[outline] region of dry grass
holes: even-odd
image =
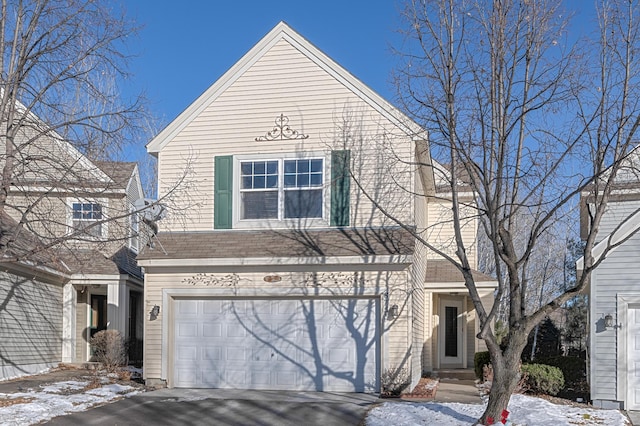
[[[6,398],[0,399],[0,407],[5,407],[19,404],[28,403],[34,400],[36,398],[30,397],[18,397],[14,398]]]

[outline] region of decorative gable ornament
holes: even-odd
[[[288,117],[281,113],[275,120],[275,125],[273,129],[267,132],[264,136],[256,137],[254,141],[262,141],[285,140],[306,139],[310,136],[299,133],[297,130],[294,130],[288,125],[289,119]]]

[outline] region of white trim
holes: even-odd
[[[67,186],[61,188],[40,186],[24,185],[12,185],[10,191],[14,192],[19,191],[20,193],[29,192],[35,192],[40,193],[44,192],[49,194],[56,193],[68,194],[92,192],[86,188]],[[96,188],[94,192],[104,198],[104,194],[121,195],[126,194],[126,190],[120,188],[116,189],[107,187],[105,188]]]
[[[182,259],[176,258],[154,259],[142,259],[138,260],[138,265],[146,268],[153,267],[170,267],[174,266],[181,267],[229,266],[294,265],[320,265],[329,264],[336,265],[369,264],[402,265],[402,270],[413,261],[413,255],[370,255],[364,256],[292,257],[275,257],[271,258],[267,257],[227,258],[200,258]]]
[[[412,135],[426,135],[426,131],[402,113],[310,43],[292,29],[285,22],[280,22],[221,77],[191,104],[150,142],[146,146],[148,153],[157,155],[166,145],[170,141],[241,76],[280,40],[285,40],[290,43],[304,55],[329,74],[406,133]]]
[[[622,328],[615,328],[615,332],[618,333],[618,338],[617,359],[618,365],[617,372],[618,376],[617,381],[617,396],[619,400],[623,400],[624,408],[627,409],[628,403],[631,397],[629,394],[630,390],[628,386],[629,365],[628,364],[628,342],[629,338],[628,334],[629,330],[629,305],[634,304],[640,304],[640,293],[617,293],[617,312],[613,322],[616,324],[621,324]]]
[[[439,299],[439,306],[438,315],[439,319],[438,328],[438,349],[439,365],[441,369],[444,363],[448,367],[456,368],[460,366],[465,367],[466,337],[466,314],[464,298],[453,296],[441,296]],[[459,330],[458,340],[457,344],[459,353],[455,361],[445,360],[445,335],[444,331],[445,323],[444,309],[445,305],[459,307],[460,311],[458,312],[457,321],[461,322],[458,326]]]
[[[618,244],[640,228],[640,211],[638,211],[626,219],[618,228],[593,247],[592,251],[593,261],[596,262],[600,259],[608,247]],[[576,260],[576,266],[578,271],[582,271],[584,268],[584,256]],[[611,253],[621,246],[617,246],[612,248],[607,254]]]
[[[77,324],[77,291],[72,282],[67,282],[63,288],[63,315],[62,338],[62,363],[70,363],[74,361],[76,353],[76,348],[77,340],[76,336]]]
[[[73,203],[90,204],[96,204],[100,205],[102,218],[92,222],[100,223],[101,228],[101,232],[100,236],[86,235],[84,238],[88,239],[92,237],[98,239],[102,238],[103,239],[108,237],[108,218],[109,202],[108,198],[78,197],[67,197],[66,201],[67,207],[67,225],[69,229],[68,232],[70,234],[76,231],[73,225]]]
[[[424,289],[435,293],[462,292],[466,294],[467,290],[468,291],[463,281],[458,282],[434,282],[424,283]],[[475,283],[477,289],[483,289],[494,290],[497,286],[497,281],[480,281]]]

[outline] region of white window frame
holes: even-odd
[[[129,238],[129,248],[136,253],[138,253],[140,244],[140,215],[136,211],[135,205],[130,205],[129,228],[130,233]]]
[[[328,227],[330,214],[330,157],[324,152],[307,152],[301,153],[257,154],[234,155],[233,164],[233,229],[258,229],[310,227]],[[323,159],[322,206],[322,218],[284,218],[284,160],[310,160],[312,159]],[[249,161],[273,161],[278,160],[278,219],[241,219],[242,202],[241,197],[241,163]]]
[[[101,207],[101,211],[102,219],[96,221],[96,222],[101,221],[101,236],[93,236],[89,234],[83,235],[79,238],[83,239],[98,238],[105,239],[108,235],[108,223],[106,220],[107,216],[108,202],[106,198],[89,199],[81,198],[67,198],[67,208],[68,212],[67,217],[67,223],[70,235],[71,234],[77,231],[74,227],[73,208],[73,204],[77,203],[94,204],[99,204]]]

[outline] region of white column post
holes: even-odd
[[[76,340],[76,320],[77,298],[77,294],[76,290],[70,281],[63,286],[63,311],[62,334],[62,362],[67,363],[74,362],[75,358]]]

